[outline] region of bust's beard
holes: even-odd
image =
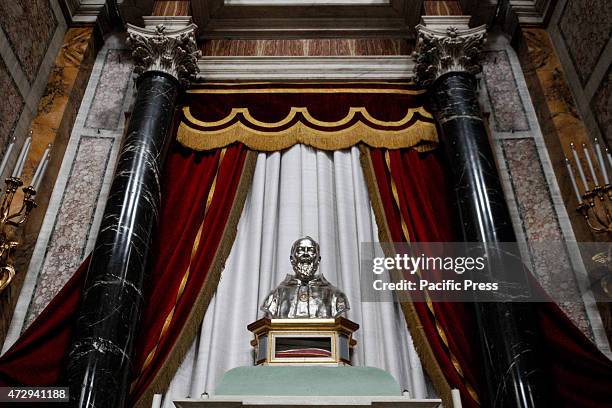
[[[315,274],[317,269],[317,265],[315,265],[315,262],[298,262],[293,269],[299,279],[307,277],[309,280],[313,278]]]

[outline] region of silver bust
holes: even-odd
[[[327,281],[321,273],[317,274],[320,258],[319,244],[309,236],[297,240],[292,244],[290,259],[295,275],[289,274],[266,298],[261,307],[267,318],[335,318],[349,309],[349,305],[346,295]]]

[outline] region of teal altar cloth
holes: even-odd
[[[317,366],[251,366],[231,369],[223,375],[215,390],[215,396],[244,395],[261,396],[402,396],[401,387],[390,374],[383,370],[377,368],[344,366],[333,367]]]

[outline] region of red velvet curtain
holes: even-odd
[[[52,386],[58,384],[63,366],[73,326],[75,322],[75,314],[84,284],[88,265],[87,259],[72,277],[35,320],[31,324],[18,340],[0,359],[0,386]]]
[[[448,183],[448,172],[444,167],[438,151],[419,153],[412,149],[387,150],[383,149],[371,149],[369,153],[377,191],[375,196],[380,198],[380,203],[391,239],[396,242],[448,242],[457,241],[457,221],[452,204],[453,200]],[[612,363],[583,335],[555,303],[537,303],[534,307],[544,338],[546,359],[555,394],[558,399],[555,407],[610,407],[612,400]],[[485,390],[479,344],[473,310],[471,304],[436,302],[414,302],[414,308],[438,364],[450,386],[460,390],[464,407],[478,407],[481,393]]]
[[[166,370],[171,371],[170,378],[192,339],[185,331],[195,332],[210,298],[215,289],[223,263],[231,247],[238,217],[244,197],[244,188],[248,183],[240,184],[244,174],[248,179],[247,156],[249,151],[242,145],[236,144],[226,148],[202,153],[196,153],[175,145],[165,165],[160,223],[152,251],[152,266],[146,280],[146,302],[136,342],[131,396],[134,402],[163,377],[168,377]],[[79,300],[87,269],[84,263],[11,349],[0,358],[0,384],[50,386],[60,382]],[[194,310],[198,304],[201,310]]]
[[[223,265],[231,248],[249,181],[240,186],[249,149],[240,144],[234,144],[227,148],[200,153],[179,147],[166,163],[166,181],[163,193],[164,201],[157,241],[153,249],[155,261],[150,278],[149,300],[141,321],[141,332],[136,341],[132,389],[131,393],[135,402],[150,384],[165,377],[171,378],[182,359],[182,354],[177,351],[188,349],[199,327],[209,302],[216,288]],[[163,390],[167,384],[160,384],[154,387]],[[163,370],[168,362],[171,369]]]
[[[388,150],[384,149],[371,149],[370,155],[382,206],[390,234],[388,238],[395,242],[435,242],[454,241],[456,228],[454,217],[448,205],[452,202],[447,173],[437,156],[438,151],[420,155],[413,149]],[[477,353],[478,336],[470,306],[462,303],[424,302],[415,302],[414,307],[420,323],[439,366],[449,384],[461,391],[464,407],[477,407],[477,390],[482,389],[479,383],[481,376],[478,370],[479,360]]]

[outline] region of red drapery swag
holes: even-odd
[[[153,265],[145,279],[148,302],[143,312],[134,352],[131,393],[134,406],[150,406],[152,394],[164,390],[191,343],[218,282],[221,270],[232,244],[238,219],[253,170],[249,151],[240,143],[224,148],[198,154],[175,145],[165,165],[161,214],[157,237],[153,245]],[[86,261],[16,343],[0,360],[0,384],[13,385],[52,386],[60,383],[78,305],[87,270]]]
[[[177,141],[195,150],[206,150],[222,147],[235,142],[240,142],[257,151],[279,151],[298,143],[324,150],[346,149],[361,142],[374,147],[398,148],[415,146],[422,150],[433,149],[437,143],[437,135],[433,115],[423,107],[427,96],[425,90],[406,83],[254,83],[216,84],[203,83],[188,89],[177,132]]]
[[[448,184],[448,173],[443,166],[439,151],[419,153],[413,149],[369,149],[365,152],[364,167],[369,183],[382,241],[405,242],[447,242],[458,241],[456,218],[453,211],[451,191]],[[415,302],[404,308],[409,325],[425,366],[437,387],[444,394],[449,386],[460,390],[464,407],[481,407],[480,397],[485,390],[477,333],[472,305],[463,303],[428,302]],[[555,407],[582,408],[609,407],[612,400],[612,363],[597,348],[569,319],[555,303],[534,303],[533,308],[543,335],[545,359],[555,398]],[[447,384],[440,384],[436,377],[440,370]],[[425,336],[425,344],[419,339],[419,335]],[[426,361],[433,356],[436,361]]]

